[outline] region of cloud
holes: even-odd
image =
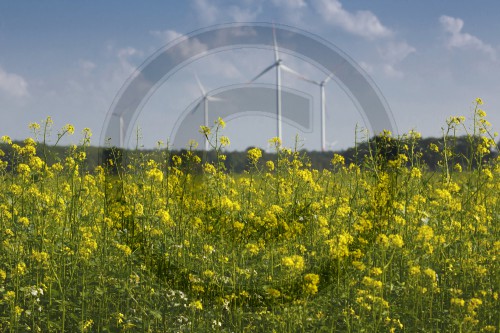
[[[192,56],[197,55],[207,50],[207,45],[201,42],[196,38],[188,39],[188,36],[182,34],[174,30],[167,30],[163,31],[150,31],[151,35],[158,37],[162,42],[166,44],[176,39],[180,44],[179,54],[176,55],[181,59],[185,59]]]
[[[84,75],[90,75],[96,67],[96,65],[94,62],[87,60],[80,59],[78,63]]]
[[[303,25],[302,18],[303,15],[308,6],[305,0],[272,0],[271,3],[277,8],[279,13],[283,14],[284,19],[287,21],[297,25]]]
[[[403,41],[404,42],[389,42],[385,48],[379,48],[379,52],[382,57],[387,60],[391,62],[399,62],[403,61],[406,57],[412,53],[416,52],[416,49],[412,46]]]
[[[8,73],[0,67],[0,90],[14,97],[24,97],[28,96],[28,85],[26,81],[22,76],[12,73]]]
[[[197,15],[200,21],[206,24],[212,24],[217,21],[220,14],[219,10],[216,6],[212,4],[207,0],[192,0],[192,6],[197,13]]]
[[[385,37],[392,35],[392,31],[383,25],[377,17],[371,11],[356,11],[355,13],[351,13],[342,8],[342,5],[339,0],[315,0],[314,3],[316,10],[326,22],[340,27],[350,33],[370,39]]]
[[[462,31],[464,24],[463,19],[450,17],[450,16],[443,15],[438,19],[443,29],[449,34],[449,38],[447,42],[447,47],[451,49],[452,48],[469,48],[478,50],[486,54],[490,55],[490,57],[495,58],[496,54],[494,48],[490,45],[485,43],[477,37],[467,33],[463,33]]]
[[[398,42],[391,41],[387,43],[384,47],[379,47],[378,50],[379,53],[384,62],[385,62],[382,67],[383,72],[386,76],[394,78],[400,78],[404,77],[404,73],[402,71],[397,69],[397,65],[405,59],[412,53],[417,52],[415,48],[404,41]]]
[[[272,2],[275,6],[280,7],[285,7],[291,9],[298,9],[303,8],[308,6],[304,0],[272,0]]]
[[[155,30],[157,31],[150,31],[150,34],[158,38],[164,43],[166,44],[178,38],[183,36],[183,34],[178,32],[174,30],[167,30],[161,31]]]
[[[233,21],[238,22],[248,22],[255,21],[258,15],[260,14],[261,8],[257,8],[257,10],[253,11],[247,8],[246,9],[236,6],[230,6],[227,11],[227,13]]]

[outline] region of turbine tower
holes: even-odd
[[[201,98],[200,100],[193,109],[193,113],[197,110],[199,106],[203,103],[204,121],[204,125],[205,127],[209,127],[208,112],[208,102],[211,101],[222,101],[222,99],[213,96],[209,96],[205,89],[204,88],[197,74],[195,72],[195,77],[199,88],[201,93]],[[205,137],[205,151],[209,151],[209,142],[207,137]]]
[[[321,121],[321,147],[322,151],[326,151],[326,124],[325,126],[326,118],[326,102],[325,85],[332,79],[333,73],[329,74],[323,81],[319,82],[305,77],[293,71],[289,73],[291,73],[297,77],[301,80],[314,84],[320,87],[320,99]]]
[[[276,75],[277,109],[277,137],[282,141],[282,115],[281,84],[281,70],[291,73],[297,76],[302,76],[281,62],[284,61],[280,58],[276,36],[275,28],[273,25],[273,46],[275,59],[274,63],[269,66],[259,73],[259,74],[249,81],[250,84],[255,81],[262,76],[274,68],[276,69]]]

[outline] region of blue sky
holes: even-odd
[[[94,132],[93,144],[99,144],[101,131],[106,115],[123,84],[145,60],[170,41],[195,30],[217,24],[233,22],[272,22],[298,28],[319,36],[342,50],[363,68],[380,89],[391,109],[400,134],[414,128],[426,136],[439,136],[447,117],[453,115],[471,116],[472,103],[477,96],[483,98],[488,117],[497,131],[500,126],[500,2],[493,0],[471,1],[307,0],[220,0],[150,1],[147,5],[133,1],[82,2],[50,1],[0,1],[0,134],[20,139],[30,135],[28,124],[51,116],[55,123],[54,133],[66,123],[72,123],[79,130],[89,126]],[[172,134],[173,124],[200,95],[193,73],[197,73],[207,90],[216,89],[224,85],[244,83],[274,61],[272,49],[223,51],[192,62],[159,88],[144,107],[135,125],[142,128],[142,145],[153,146],[157,140],[167,141]],[[327,88],[327,141],[339,149],[352,145],[356,124],[363,126],[361,116],[340,86],[333,82]],[[275,136],[275,120],[254,115],[229,121],[226,132],[232,142],[231,149],[244,149],[251,144],[265,148],[267,139]],[[289,77],[283,77],[284,85],[303,91],[312,97],[313,123],[311,131],[304,131],[284,124],[284,144],[291,146],[297,133],[305,149],[319,149],[319,96],[317,89]],[[301,73],[319,81],[323,74],[299,58],[283,55],[283,61]],[[262,77],[259,84],[274,84],[275,76],[269,74]],[[79,142],[76,134],[69,142]]]

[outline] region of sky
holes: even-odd
[[[73,124],[78,132],[61,143],[78,143],[82,137],[79,133],[85,127],[93,129],[92,145],[100,145],[104,140],[103,127],[110,111],[121,90],[140,67],[158,51],[200,29],[231,22],[262,22],[304,31],[329,43],[346,54],[376,86],[390,109],[399,135],[415,129],[425,136],[440,136],[448,117],[462,115],[470,119],[476,97],[482,97],[487,117],[497,132],[500,127],[500,3],[494,0],[471,1],[345,0],[215,0],[151,1],[146,4],[128,0],[92,1],[32,1],[0,1],[0,134],[19,140],[33,135],[28,127],[31,122],[42,122],[49,115],[54,121],[50,142],[55,143],[59,129],[68,123]],[[186,114],[202,114],[202,108],[194,109],[201,97],[196,75],[207,93],[225,87],[243,85],[274,61],[273,49],[265,48],[235,48],[207,54],[187,62],[159,86],[137,113],[127,146],[154,147],[158,141],[172,142],[176,127]],[[326,138],[329,150],[347,148],[366,133],[359,129],[370,127],[349,93],[335,77],[326,87]],[[310,101],[311,125],[306,128],[283,122],[284,146],[320,150],[320,96],[318,87],[282,73],[283,88],[302,92]],[[252,145],[269,150],[268,140],[276,135],[276,119],[253,110],[246,115],[229,119],[223,132],[231,141],[230,150],[243,150]],[[321,81],[326,73],[295,53],[281,52],[283,63],[308,78]],[[254,82],[255,85],[274,87],[277,76],[271,71]],[[216,104],[210,104],[211,117],[216,114]],[[192,138],[203,141],[196,132]]]

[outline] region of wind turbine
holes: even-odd
[[[115,116],[118,117],[118,144],[120,148],[123,148],[124,141],[125,137],[125,133],[123,116],[119,114],[115,113],[112,113],[111,116]]]
[[[320,86],[320,98],[321,120],[321,143],[322,151],[326,151],[326,130],[325,126],[326,108],[326,102],[325,85],[332,79],[333,73],[329,74],[323,81],[319,82],[305,77],[301,75],[294,71],[289,72],[302,80]]]
[[[203,103],[204,117],[204,125],[205,127],[209,127],[208,112],[208,102],[211,101],[222,101],[222,99],[213,96],[209,96],[205,89],[204,88],[197,74],[195,72],[195,77],[202,96],[200,100],[193,109],[192,113],[193,112],[195,112],[199,106]],[[207,137],[205,137],[205,151],[209,151],[209,142]]]
[[[274,68],[276,68],[276,82],[277,90],[276,88],[277,96],[277,136],[281,142],[282,136],[282,112],[281,108],[282,104],[281,95],[281,70],[291,73],[297,76],[302,76],[296,72],[282,63],[283,60],[280,58],[276,36],[275,28],[273,25],[273,44],[275,59],[274,63],[269,66],[259,73],[259,74],[248,82],[251,83],[255,81],[262,76]]]

